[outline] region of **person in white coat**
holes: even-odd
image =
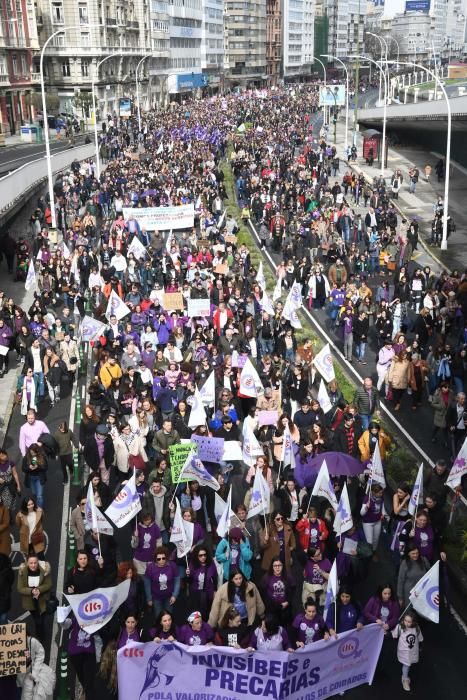
[[[416,617],[414,613],[406,613],[401,622],[397,625],[392,632],[392,636],[398,639],[397,652],[397,657],[402,666],[402,685],[405,691],[411,691],[409,673],[411,665],[417,663],[419,659],[420,645],[423,641],[423,636],[417,623]]]
[[[147,464],[148,458],[144,446],[144,438],[140,435],[132,431],[129,423],[125,423],[122,427],[121,433],[113,439],[115,454],[115,465],[120,473],[126,475],[132,466],[138,469],[143,469],[142,461]],[[137,462],[141,462],[138,467]]]
[[[37,410],[37,399],[38,379],[34,375],[33,368],[28,368],[25,374],[19,375],[17,383],[17,392],[21,405],[21,415],[26,415],[29,409]]]
[[[41,643],[34,637],[28,635],[26,652],[27,664],[26,672],[17,675],[17,685],[22,689],[21,700],[45,700],[49,697],[52,697],[56,679],[54,671],[50,667],[45,664],[45,650]]]

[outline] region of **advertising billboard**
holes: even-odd
[[[406,0],[406,5],[405,12],[411,11],[415,11],[428,13],[430,10],[431,0]]]
[[[127,118],[131,117],[131,99],[129,98],[120,98],[119,103],[119,116],[123,118]]]
[[[332,85],[328,86],[320,85],[319,106],[344,106],[346,101],[346,90],[344,85]]]

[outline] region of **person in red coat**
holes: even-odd
[[[231,310],[227,308],[225,302],[220,302],[218,309],[214,312],[213,317],[213,324],[216,331],[218,335],[222,334],[223,330],[229,319],[233,318],[233,314]]]
[[[312,547],[318,547],[323,553],[325,546],[325,542],[329,536],[329,532],[326,524],[324,520],[318,518],[317,512],[315,508],[311,508],[307,514],[303,514],[302,518],[297,521],[296,530],[301,548],[306,552]]]

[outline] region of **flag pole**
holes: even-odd
[[[101,553],[101,549],[100,536],[99,527],[97,527],[97,538],[98,542],[99,558],[102,558]]]
[[[412,605],[410,602],[409,603],[405,608],[399,617],[398,620],[399,622],[402,619],[406,612]]]
[[[280,479],[283,463],[282,459],[279,463],[279,468],[276,487],[278,489],[279,487]]]

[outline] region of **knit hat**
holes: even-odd
[[[229,532],[229,538],[231,539],[238,540],[242,540],[243,536],[241,528],[235,527],[236,528],[231,528]]]

